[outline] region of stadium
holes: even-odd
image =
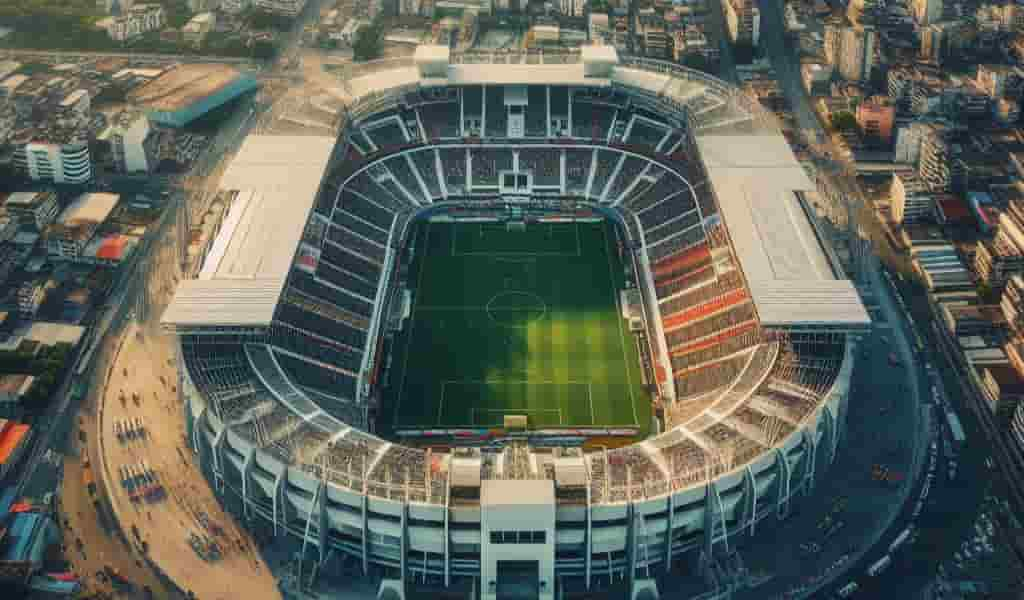
[[[764,521],[786,516],[795,497],[808,494],[833,460],[843,435],[854,349],[871,319],[809,215],[812,185],[771,118],[754,101],[718,79],[676,65],[619,56],[609,47],[589,46],[570,54],[456,54],[441,46],[420,46],[413,57],[353,66],[336,91],[347,98],[339,137],[248,137],[220,184],[233,200],[196,277],[182,281],[162,321],[179,338],[180,385],[190,445],[223,504],[261,538],[294,545],[303,578],[357,572],[380,582],[381,597],[403,598],[415,588],[454,598],[654,597],[657,581],[676,573],[715,577],[733,569],[734,549]]]

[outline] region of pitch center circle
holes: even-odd
[[[534,293],[517,291],[503,291],[492,297],[486,305],[486,311],[490,319],[499,326],[513,328],[525,328],[530,324],[543,318],[546,314],[548,307],[542,298]]]

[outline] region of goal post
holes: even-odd
[[[528,425],[528,417],[523,414],[507,414],[503,416],[503,428],[508,431],[522,431],[527,429]]]

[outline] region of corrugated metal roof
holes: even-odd
[[[818,324],[867,325],[871,320],[850,280],[837,280],[826,253],[795,192],[816,189],[797,161],[784,137],[775,134],[742,136],[700,136],[697,141],[707,172],[762,323],[776,326]]]
[[[225,326],[253,327],[269,325],[285,281],[284,277],[267,279],[213,280],[185,280],[181,281],[170,304],[162,316],[162,323],[179,327],[220,325]]]
[[[261,326],[269,325],[335,143],[332,137],[250,136],[245,141],[220,181],[220,189],[239,191],[206,258],[197,281],[182,282],[163,319],[164,324],[182,326],[211,326],[216,325]]]

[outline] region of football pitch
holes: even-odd
[[[635,427],[645,435],[650,423],[650,403],[642,382],[636,340],[617,306],[624,275],[610,223],[532,223],[523,230],[508,229],[504,223],[421,223],[414,232],[414,257],[408,276],[413,292],[412,313],[396,339],[381,420],[393,429],[413,429],[502,426],[505,415],[526,415],[530,428],[585,427]]]

